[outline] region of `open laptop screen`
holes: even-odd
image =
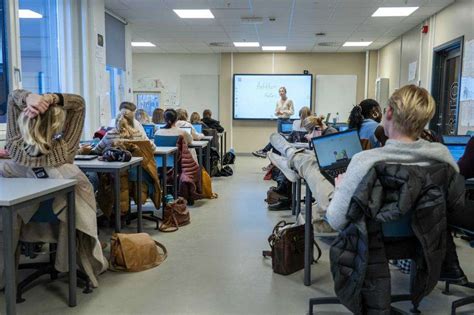
[[[449,144],[447,146],[451,154],[456,162],[462,157],[465,151],[466,145],[458,144]]]
[[[155,130],[155,125],[143,125],[143,127],[147,136],[149,139],[153,139],[154,138]]]
[[[461,145],[464,144],[464,145],[468,143],[471,137],[468,135],[462,135],[458,136],[443,136],[443,140],[444,144],[448,145],[455,144]]]
[[[320,167],[327,167],[339,162],[348,161],[356,154],[362,151],[362,147],[360,141],[357,130],[350,130],[338,133],[320,137],[313,138],[312,141],[315,152],[319,162]]]
[[[280,131],[281,133],[288,134],[292,132],[293,128],[293,123],[282,123],[281,126],[281,131]]]
[[[202,129],[203,129],[201,124],[193,124],[193,126],[195,129],[197,133],[202,133]]]

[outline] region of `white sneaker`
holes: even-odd
[[[299,175],[288,166],[288,160],[285,158],[270,151],[267,155],[268,157],[272,163],[274,165],[283,172],[283,173],[287,179],[291,182],[295,182],[299,179]]]

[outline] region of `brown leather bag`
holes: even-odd
[[[180,197],[176,200],[171,202],[166,205],[163,218],[163,222],[159,225],[159,230],[163,232],[173,232],[178,230],[182,226],[190,224],[190,214],[186,206],[187,202],[184,198]]]
[[[120,233],[113,233],[111,240],[110,263],[110,269],[116,271],[123,271],[134,272],[146,270],[160,265],[167,258],[167,250],[165,246],[152,239],[149,234],[145,233],[126,234]],[[159,251],[160,248],[162,252]]]
[[[283,275],[289,275],[304,268],[304,225],[286,227],[295,223],[287,223],[284,221],[280,221],[274,228],[272,234],[267,238],[272,251],[263,251],[262,253],[264,257],[272,257],[272,268],[275,273]],[[314,240],[313,231],[311,231],[311,238],[318,251],[318,256],[315,261],[313,257],[313,262],[317,262],[321,255],[321,250],[318,245]]]

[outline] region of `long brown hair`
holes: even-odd
[[[156,124],[164,123],[164,110],[160,108],[156,108],[153,112],[152,117],[152,121],[155,125]]]
[[[303,128],[304,128],[304,124],[303,123],[306,118],[310,116],[311,116],[311,109],[309,107],[305,106],[301,108],[299,112],[300,121],[300,127]]]

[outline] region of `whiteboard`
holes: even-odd
[[[326,115],[331,112],[331,122],[338,112],[339,114],[340,122],[345,122],[348,118],[351,110],[356,103],[357,87],[357,75],[316,75],[316,105],[315,110],[318,115]]]
[[[276,119],[275,114],[275,110],[277,102],[280,98],[279,93],[279,88],[283,86],[287,89],[287,97],[293,101],[294,107],[294,114],[291,118],[298,118],[298,113],[301,108],[306,106],[311,108],[312,94],[312,75],[292,74],[280,74],[276,75],[266,74],[234,74],[233,95],[234,119]]]
[[[189,117],[192,112],[197,112],[202,116],[203,110],[207,109],[211,110],[215,118],[219,117],[218,107],[219,93],[219,79],[218,75],[180,75],[180,96],[179,107],[187,110]]]

